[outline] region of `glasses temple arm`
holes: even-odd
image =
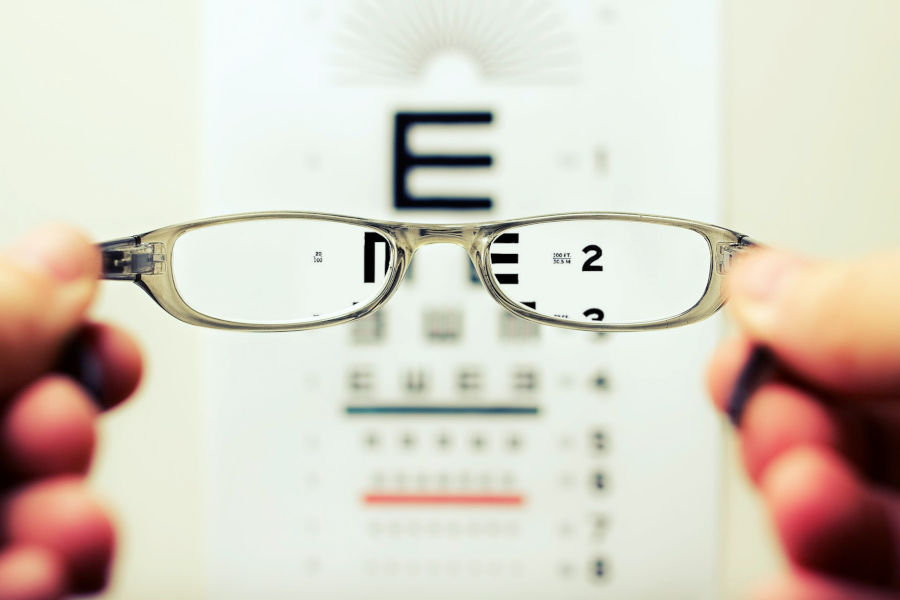
[[[165,252],[162,243],[141,243],[141,236],[132,236],[106,242],[98,245],[102,258],[102,272],[101,277],[105,279],[139,281],[141,276],[162,273],[165,262]]]

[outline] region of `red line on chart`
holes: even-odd
[[[511,494],[400,494],[368,493],[363,496],[364,503],[368,505],[460,505],[471,506],[475,505],[490,506],[521,506],[524,502],[523,495]]]

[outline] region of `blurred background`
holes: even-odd
[[[0,12],[0,240],[4,244],[35,224],[51,219],[77,223],[99,239],[113,238],[207,215],[208,125],[208,7],[201,2],[160,0],[153,2],[2,2]],[[721,35],[720,223],[770,243],[813,255],[836,257],[858,254],[900,244],[900,114],[900,5],[891,0],[795,0],[791,2],[723,0],[716,10]],[[210,383],[204,334],[165,315],[133,286],[105,284],[94,315],[137,331],[147,356],[146,380],[134,400],[104,418],[93,484],[114,509],[121,524],[121,547],[111,587],[103,598],[199,598],[207,594],[211,569],[210,526],[210,416],[203,398]],[[717,520],[719,597],[737,598],[756,581],[782,566],[764,514],[741,474],[728,431],[724,433],[720,512],[709,517]],[[596,2],[590,10],[617,10],[617,2]],[[643,9],[679,4],[646,0]]]

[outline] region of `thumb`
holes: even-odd
[[[84,313],[96,290],[100,267],[99,252],[82,233],[62,225],[51,225],[36,231],[20,240],[0,256],[0,397],[8,395],[51,367],[63,342],[82,321]]]
[[[859,394],[900,394],[900,253],[884,253],[853,261],[812,261],[774,250],[759,249],[738,261],[726,279],[725,288],[733,315],[752,339],[770,348],[784,365],[812,383],[835,391]]]

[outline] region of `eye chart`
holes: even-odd
[[[670,331],[602,335],[538,326],[508,315],[487,295],[460,247],[436,244],[419,250],[398,293],[380,312],[352,324],[309,332],[255,334],[214,331],[208,334],[210,596],[217,599],[280,598],[387,599],[715,598],[720,432],[702,385],[703,365],[717,338],[718,318]],[[205,189],[208,215],[263,210],[303,210],[414,222],[459,223],[584,210],[641,212],[719,222],[720,6],[715,0],[535,1],[425,0],[257,1],[211,0],[206,4]]]

